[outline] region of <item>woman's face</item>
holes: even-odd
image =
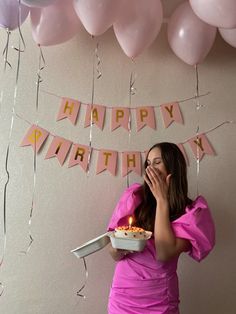
[[[160,148],[158,147],[154,147],[149,153],[147,157],[147,165],[159,170],[164,176],[165,178],[168,174],[167,171],[162,159],[161,152]]]

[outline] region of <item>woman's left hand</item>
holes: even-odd
[[[167,199],[169,186],[171,175],[171,174],[166,175],[168,176],[164,176],[160,170],[149,165],[146,169],[146,174],[145,172],[144,179],[145,181],[148,185],[153,195],[157,201],[161,199],[166,201]]]

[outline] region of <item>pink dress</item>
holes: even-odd
[[[166,262],[158,261],[156,257],[156,250],[154,244],[154,238],[148,240],[145,249],[141,252],[133,253],[128,255],[116,263],[115,271],[109,297],[108,310],[108,314],[178,314],[179,295],[177,269],[178,257]],[[214,246],[215,242],[215,232],[214,225],[206,200],[200,196],[188,207],[186,207],[186,213],[179,218],[172,222],[172,227],[176,237],[188,239],[191,244],[191,248],[188,254],[198,262],[208,255]],[[140,193],[141,184],[134,184],[125,191],[117,205],[108,226],[108,230],[114,230],[116,226],[127,224],[127,218],[134,213],[135,210],[142,200]]]

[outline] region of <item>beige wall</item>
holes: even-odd
[[[28,225],[33,189],[33,153],[29,147],[21,148],[19,144],[29,125],[15,116],[10,148],[9,163],[10,179],[7,190],[7,245],[3,264],[0,273],[0,279],[5,289],[0,301],[1,313],[8,314],[92,314],[105,314],[114,264],[105,249],[86,258],[89,274],[84,294],[88,297],[84,300],[76,296],[76,292],[84,284],[85,274],[82,261],[71,255],[70,250],[90,239],[105,232],[107,223],[114,207],[126,184],[126,178],[122,178],[120,168],[117,176],[113,177],[106,172],[95,176],[96,152],[92,158],[90,171],[88,176],[78,167],[67,169],[68,160],[62,168],[55,159],[44,160],[51,137],[37,157],[35,200],[31,229]],[[70,41],[58,46],[43,48],[46,65],[42,73],[41,89],[60,95],[79,99],[86,103],[91,102],[92,66],[94,49],[98,40],[102,75],[101,79],[95,82],[95,103],[113,106],[129,104],[129,80],[132,69],[137,75],[135,86],[137,90],[132,99],[132,105],[157,105],[168,101],[185,99],[194,96],[196,83],[194,68],[185,64],[174,55],[167,43],[166,28],[165,24],[153,45],[136,60],[135,65],[123,53],[116,40],[112,30],[107,31],[103,36],[93,39],[84,31]],[[235,208],[235,124],[226,124],[207,134],[217,154],[215,157],[205,156],[200,164],[200,172],[197,177],[196,163],[189,147],[184,145],[190,161],[189,172],[190,197],[195,197],[197,188],[208,200],[216,223],[217,245],[208,258],[199,264],[186,256],[181,257],[179,266],[181,301],[181,314],[234,314],[236,309],[235,234],[236,213]],[[181,104],[185,125],[173,124],[168,129],[164,129],[159,109],[155,109],[158,127],[156,131],[146,128],[137,133],[134,125],[130,136],[122,129],[110,132],[110,113],[108,112],[103,132],[94,126],[92,130],[92,146],[98,148],[108,148],[116,150],[144,150],[156,142],[164,140],[178,142],[188,139],[195,134],[197,125],[203,133],[227,120],[236,120],[235,110],[236,88],[236,50],[225,43],[218,35],[211,52],[199,68],[200,93],[211,92],[209,96],[201,98],[200,102],[205,105],[198,113],[192,100]],[[82,108],[77,125],[73,126],[67,121],[55,122],[59,106],[59,98],[40,92],[38,114],[35,109],[36,87],[36,77],[39,52],[31,37],[30,26],[27,22],[22,27],[27,49],[22,55],[15,112],[32,123],[37,122],[52,133],[82,144],[89,144],[89,128],[83,129],[84,109]],[[0,119],[0,174],[1,256],[3,249],[3,191],[6,180],[5,159],[14,94],[16,67],[16,52],[10,48],[9,59],[13,68],[2,75],[0,89],[4,91]],[[34,240],[28,255],[21,255],[20,251],[27,249],[29,229]],[[0,30],[0,50],[5,46],[5,32]],[[176,5],[169,1],[165,9],[168,16]],[[11,45],[17,45],[17,31],[11,34]],[[143,181],[137,176],[131,173],[130,182]],[[3,67],[3,57],[0,62]]]

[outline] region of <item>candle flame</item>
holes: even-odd
[[[132,226],[133,218],[134,217],[130,216],[128,221],[129,223],[129,227],[131,227]]]

